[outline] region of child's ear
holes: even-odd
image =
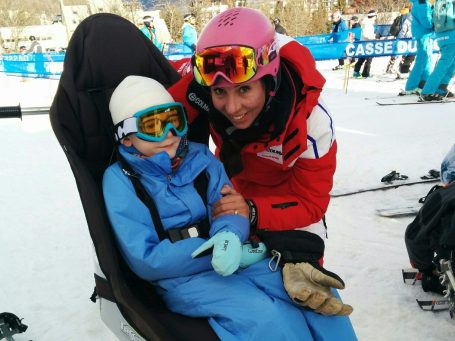
[[[120,141],[122,145],[123,144],[126,147],[131,147],[133,144],[131,139],[127,136],[128,137],[125,137]]]

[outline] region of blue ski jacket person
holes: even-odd
[[[208,317],[210,325],[222,340],[313,340],[309,325],[316,326],[330,340],[336,340],[341,329],[346,336],[346,318],[339,316],[324,316],[292,304],[284,289],[280,271],[272,272],[268,266],[269,258],[259,262],[226,277],[221,276],[214,271],[210,263],[210,257],[192,258],[190,254],[206,241],[201,238],[188,238],[172,244],[168,239],[160,241],[154,228],[148,209],[137,196],[130,181],[117,162],[106,170],[103,181],[103,188],[108,214],[122,254],[133,271],[141,277],[152,282],[157,288],[167,305],[172,311],[192,317]],[[210,206],[220,198],[221,187],[229,181],[221,164],[206,146],[190,142],[188,152],[176,173],[170,178],[171,162],[167,154],[159,153],[147,158],[137,157],[136,151],[120,146],[120,153],[137,173],[142,174],[142,180],[148,192],[153,195],[165,229],[186,226],[199,221],[211,210]],[[248,220],[239,215],[230,215],[217,218],[211,222],[210,236],[224,230],[235,232],[242,242],[246,240],[248,232]],[[209,179],[207,195],[208,208],[206,208],[193,185],[194,180],[200,172],[206,172]],[[351,341],[356,339],[353,331]]]
[[[434,35],[440,50],[440,57],[433,71],[429,77],[422,91],[422,98],[425,100],[438,100],[442,97],[454,97],[453,93],[449,91],[448,86],[455,73],[455,29],[439,32],[435,32]]]
[[[130,180],[123,172],[118,162],[106,170],[103,181],[104,194],[109,216],[119,241],[122,252],[132,270],[145,280],[153,281],[195,274],[212,269],[208,257],[192,259],[190,254],[205,241],[200,238],[188,238],[172,244],[168,239],[160,241],[151,221],[149,210],[137,196]],[[189,226],[203,220],[212,204],[221,198],[220,192],[223,185],[230,183],[221,164],[204,145],[189,143],[189,150],[177,172],[172,172],[170,159],[167,153],[159,153],[147,158],[137,156],[137,152],[119,145],[121,154],[136,173],[141,174],[141,181],[155,200],[165,230],[181,227]],[[234,232],[243,243],[247,239],[249,231],[247,219],[239,215],[229,215],[211,222],[210,237],[221,231]],[[209,178],[207,198],[208,208],[204,205],[193,184],[195,178],[202,172],[206,172]]]
[[[339,16],[338,16],[336,20],[334,20],[332,24],[331,34],[331,38],[332,38],[334,43],[336,43],[340,41],[344,41],[345,40],[341,38],[341,32],[349,30],[345,20]]]
[[[408,94],[420,92],[423,88],[432,70],[433,60],[432,52],[433,52],[431,36],[433,32],[432,13],[432,6],[429,0],[411,0],[412,4],[411,14],[412,18],[411,30],[413,36],[417,41],[417,52],[414,66],[406,83],[405,89]]]
[[[195,23],[195,17],[191,15],[185,15],[184,19],[185,21],[182,27],[182,38],[184,46],[184,53],[188,53],[189,52],[194,53],[198,37],[196,29],[194,25]]]

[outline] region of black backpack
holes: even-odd
[[[437,267],[441,259],[453,261],[455,249],[455,182],[452,182],[449,186],[440,188],[434,191],[427,196],[424,203],[415,219],[408,226],[405,233],[405,241],[409,257],[412,265],[420,271],[424,272],[430,269]]]
[[[128,267],[118,250],[105,208],[102,190],[102,178],[105,170],[115,159],[115,145],[107,126],[112,123],[108,109],[108,102],[114,88],[128,75],[138,75],[154,78],[167,87],[177,81],[180,77],[156,47],[128,20],[112,14],[103,13],[88,17],[78,26],[69,43],[64,62],[64,68],[50,112],[50,117],[52,128],[67,157],[74,175],[90,233],[101,269],[106,279],[95,276],[96,294],[115,303],[126,321],[146,340],[219,340],[205,319],[189,318],[169,311],[156,293],[152,285],[136,276]],[[189,139],[201,142],[208,142],[208,125],[196,122],[189,129]]]
[[[402,24],[401,21],[401,15],[396,17],[390,27],[389,31],[389,35],[396,37],[397,37],[401,29]]]

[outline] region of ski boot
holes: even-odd
[[[449,98],[453,98],[455,95],[455,94],[451,92],[448,88],[448,84],[441,84],[438,88],[436,92],[438,94],[442,96],[442,97]]]
[[[4,338],[8,341],[13,341],[12,336],[16,334],[25,332],[27,330],[28,326],[22,323],[22,319],[20,319],[15,315],[11,313],[5,312],[0,314],[0,341]]]
[[[402,175],[399,173],[395,171],[393,171],[388,174],[384,176],[381,178],[381,182],[386,183],[391,183],[396,180],[404,180],[408,179],[408,176],[404,175]]]
[[[420,88],[414,88],[416,89],[408,90],[401,90],[398,95],[399,96],[417,95],[420,95],[422,89]]]
[[[441,101],[445,98],[442,95],[438,94],[420,94],[418,101],[421,102]]]

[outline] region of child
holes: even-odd
[[[270,272],[262,255],[249,262],[243,257],[241,243],[247,239],[249,232],[248,219],[237,212],[213,219],[209,216],[210,228],[208,241],[201,237],[194,226],[203,220],[212,207],[221,197],[221,187],[230,183],[221,164],[205,145],[186,141],[187,123],[183,107],[172,98],[162,85],[152,79],[136,76],[129,76],[122,81],[114,91],[109,105],[119,146],[119,153],[126,161],[154,200],[165,232],[183,230],[180,239],[171,241],[172,237],[160,239],[147,208],[137,196],[130,180],[118,162],[106,169],[103,180],[103,189],[107,211],[121,252],[127,263],[138,276],[154,284],[170,310],[191,317],[208,317],[210,325],[221,339],[245,340],[274,339],[299,340],[312,338],[307,323],[321,320],[320,327],[326,329],[337,317],[324,317],[293,305],[283,288],[280,272]],[[195,179],[204,171],[208,179],[206,206],[194,186]],[[212,256],[196,257],[203,251],[213,246]]]

